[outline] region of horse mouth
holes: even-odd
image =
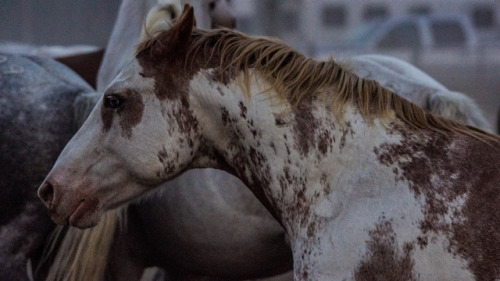
[[[84,228],[89,228],[95,226],[99,221],[100,212],[98,206],[98,200],[86,199],[82,199],[74,210],[70,215],[68,219],[69,225],[75,227],[83,229]]]

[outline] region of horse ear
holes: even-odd
[[[146,54],[152,59],[157,58],[162,58],[166,57],[175,58],[184,55],[185,52],[190,41],[191,34],[195,24],[195,20],[193,7],[188,4],[186,4],[182,13],[173,26],[169,30],[159,36],[158,40],[150,40],[142,42],[137,48],[137,55],[141,53]]]
[[[194,11],[192,6],[188,4],[185,4],[184,9],[181,15],[178,19],[175,25],[171,28],[172,34],[172,38],[171,38],[173,45],[179,46],[180,45],[187,45],[190,39],[191,34],[194,26],[196,25],[196,21],[194,15]]]

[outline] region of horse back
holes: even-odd
[[[87,53],[61,57],[57,57],[56,60],[61,63],[69,67],[79,75],[90,85],[94,88],[96,87],[97,78],[97,74],[103,58],[104,54],[104,50],[102,49]]]

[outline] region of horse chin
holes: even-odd
[[[81,229],[88,228],[92,227],[98,224],[99,221],[102,214],[102,210],[98,206],[98,200],[85,200],[80,202],[76,208],[71,214],[68,219],[68,222],[70,226],[76,227]]]

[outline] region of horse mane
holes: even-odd
[[[289,101],[291,105],[295,107],[305,100],[316,98],[324,100],[336,116],[341,120],[348,105],[354,105],[366,120],[373,122],[374,117],[381,117],[383,121],[396,117],[415,129],[444,133],[451,132],[470,136],[484,141],[491,140],[499,142],[498,136],[485,132],[480,129],[437,116],[424,110],[382,86],[376,81],[362,78],[356,75],[331,59],[324,61],[317,61],[294,50],[284,43],[274,38],[250,36],[233,30],[225,29],[202,30],[195,28],[192,33],[186,56],[186,66],[200,60],[192,58],[201,57],[206,63],[200,67],[219,67],[221,82],[227,76],[234,77],[243,72],[247,90],[249,86],[249,69],[256,69],[261,76],[271,84],[271,89],[275,90],[279,98]],[[153,38],[144,42],[138,46],[137,53],[151,48],[158,43],[168,46],[168,30]],[[218,66],[212,64],[214,59],[218,62]]]

